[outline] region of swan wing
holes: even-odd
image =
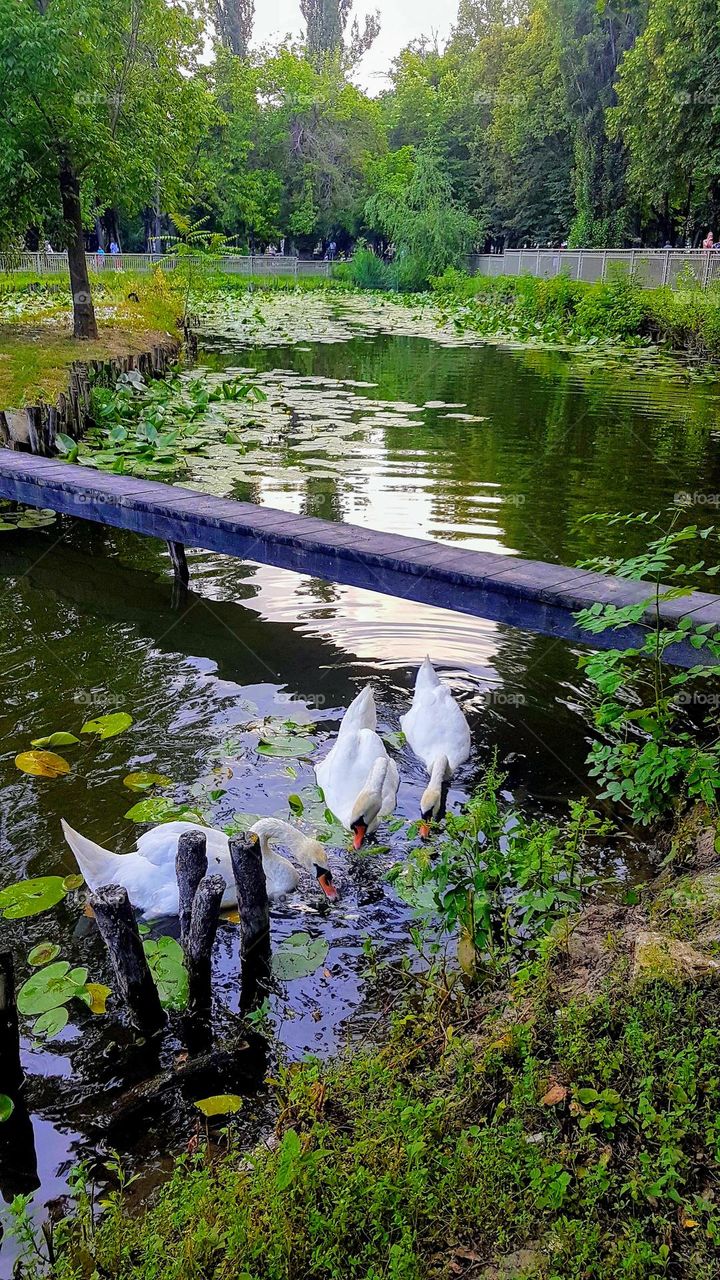
[[[339,737],[327,757],[316,765],[315,771],[317,780],[323,791],[327,805],[339,820],[347,827],[350,823],[356,798],[363,789],[375,760],[388,756],[385,747],[379,736],[371,728],[361,728],[355,731],[346,733]]]
[[[446,755],[452,773],[470,756],[471,744],[470,729],[464,714],[447,687],[437,682],[434,686],[426,685],[416,693],[410,709],[401,719],[401,726],[411,748],[429,772],[438,756]]]
[[[373,690],[370,685],[366,685],[350,704],[347,709],[341,723],[338,736],[362,728],[377,729],[377,713]]]

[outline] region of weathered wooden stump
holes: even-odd
[[[226,886],[222,875],[211,875],[202,879],[197,888],[192,906],[191,921],[183,943],[189,986],[189,1009],[192,1014],[209,1012],[211,1000],[212,951],[219,921],[221,905]]]
[[[176,855],[176,873],[179,895],[179,914],[181,942],[184,946],[190,927],[193,903],[199,884],[207,873],[208,865],[206,850],[206,835],[199,829],[182,833],[179,838]]]
[[[243,957],[248,956],[251,951],[269,939],[269,903],[259,839],[254,835],[242,835],[232,838],[229,842],[231,860],[237,893],[241,932],[241,946]]]
[[[184,545],[179,542],[168,540],[167,545],[175,576],[185,587],[189,582],[189,568],[187,562]]]
[[[0,952],[0,1092],[13,1097],[21,1087],[23,1080],[23,1074],[20,1057],[20,1044],[15,989],[13,954],[9,951]]]
[[[90,898],[90,904],[94,912],[98,927],[109,953],[118,991],[126,1004],[133,1025],[144,1034],[152,1035],[164,1026],[166,1018],[143,948],[134,913],[125,888],[114,884],[98,889]]]

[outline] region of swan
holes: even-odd
[[[373,690],[367,685],[348,707],[341,723],[335,743],[326,757],[315,766],[316,779],[333,814],[352,831],[354,848],[360,848],[365,838],[376,830],[381,818],[389,816],[394,811],[399,781],[397,766],[389,757],[382,739],[376,732],[377,716]]]
[[[459,766],[469,757],[471,748],[471,734],[465,715],[447,687],[442,684],[430,660],[427,656],[418,671],[411,708],[400,720],[401,727],[410,746],[425,766],[430,776],[428,784],[421,798],[421,835],[425,838],[429,835],[430,821],[441,817],[443,785],[449,781]]]
[[[221,830],[182,821],[174,821],[156,826],[139,837],[134,851],[126,854],[113,853],[71,828],[65,820],[61,818],[62,830],[88,886],[92,891],[109,884],[118,884],[126,888],[131,903],[149,918],[178,915],[179,905],[175,861],[180,834],[199,829],[206,837],[208,872],[221,874],[227,883],[221,906],[228,908],[237,904],[237,895],[230,857],[228,836]],[[274,851],[271,845],[280,842],[293,854],[298,864],[313,875],[328,898],[337,898],[323,843],[304,835],[298,828],[276,818],[261,818],[252,826],[251,833],[259,840],[269,897],[277,897],[296,889],[300,876],[293,864]]]

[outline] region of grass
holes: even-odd
[[[132,1213],[121,1193],[111,1194],[100,1223],[93,1222],[89,1192],[81,1178],[77,1211],[56,1230],[54,1280],[112,1275],[117,1280],[427,1280],[484,1276],[487,1267],[508,1260],[508,1269],[487,1275],[534,1275],[547,1280],[708,1280],[716,1275],[720,1230],[720,1042],[716,985],[707,979],[690,986],[656,980],[637,987],[628,983],[628,954],[614,908],[596,910],[596,945],[611,957],[603,981],[582,993],[575,981],[578,961],[557,936],[507,988],[467,988],[438,974],[411,975],[393,1018],[386,1008],[387,1042],[332,1063],[310,1061],[279,1069],[275,1082],[278,1142],[250,1154],[233,1149],[212,1157],[206,1149],[181,1159],[153,1202]]]
[[[69,367],[75,359],[90,360],[141,353],[161,341],[168,333],[175,335],[182,301],[178,285],[159,272],[152,275],[108,272],[96,275],[92,282],[99,332],[98,341],[80,342],[72,338],[69,287],[64,282],[26,275],[0,277],[0,410],[55,399],[66,387]]]

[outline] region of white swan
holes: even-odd
[[[389,816],[394,811],[399,781],[397,766],[389,757],[382,739],[376,732],[377,716],[373,692],[367,685],[349,706],[342,720],[335,744],[325,758],[315,766],[315,774],[329,808],[341,822],[353,832],[353,847],[360,848],[366,836],[375,832],[381,818]]]
[[[411,709],[400,719],[401,727],[413,751],[422,761],[430,775],[429,782],[421,798],[421,836],[427,837],[431,820],[441,816],[443,784],[449,780],[457,769],[470,756],[471,738],[469,726],[464,714],[447,687],[441,683],[428,656],[418,670]]]
[[[177,915],[179,907],[175,862],[179,837],[185,831],[200,830],[206,837],[208,872],[222,874],[227,886],[222,902],[223,907],[233,907],[237,901],[227,835],[221,830],[181,821],[176,821],[156,826],[139,837],[134,851],[126,854],[113,853],[74,830],[62,819],[62,830],[87,884],[92,891],[111,883],[125,887],[132,904],[148,918]],[[337,896],[323,844],[304,835],[298,828],[275,818],[264,818],[257,821],[251,830],[259,838],[269,897],[277,897],[296,889],[300,877],[294,866],[269,846],[280,842],[290,851],[301,866],[315,876],[323,892],[332,900]]]

